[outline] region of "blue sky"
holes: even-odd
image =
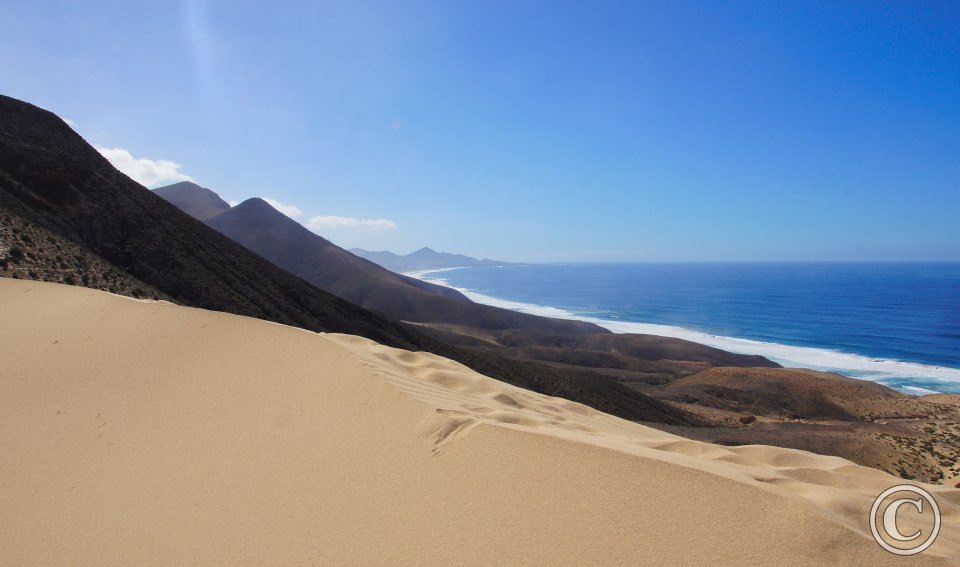
[[[261,195],[296,208],[286,210],[340,245],[409,252],[422,246],[508,260],[549,261],[822,260],[960,260],[960,4],[953,2],[450,2],[231,2],[227,1],[57,2],[6,2],[0,45],[0,92],[38,104],[70,120],[84,137],[145,181],[163,184],[184,175],[234,201]]]

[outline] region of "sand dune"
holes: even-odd
[[[960,490],[930,486],[944,515],[940,538],[926,553],[905,561],[882,550],[870,537],[866,516],[874,496],[901,480],[838,458],[764,446],[722,447],[685,439],[606,415],[578,404],[509,386],[437,356],[393,349],[353,336],[320,334],[253,319],[127,298],[76,287],[0,279],[0,563],[18,565],[574,564],[679,565],[942,564],[960,557]]]

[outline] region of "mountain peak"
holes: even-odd
[[[192,189],[210,191],[210,190],[199,185],[192,181],[180,181],[157,189]]]
[[[155,189],[153,192],[195,218],[202,221],[217,216],[230,209],[230,205],[212,190],[202,187],[191,181],[183,181]]]
[[[266,210],[266,208],[276,211],[272,206],[263,199],[259,197],[253,197],[247,199],[236,205],[235,209],[261,209]]]
[[[254,197],[245,200],[228,211],[204,222],[217,230],[226,234],[251,248],[251,244],[238,235],[249,234],[261,234],[267,232],[272,233],[274,237],[283,233],[284,238],[299,239],[311,239],[331,245],[329,241],[310,231],[298,222],[279,211],[262,198]],[[255,249],[259,254],[264,251]]]
[[[231,209],[224,217],[237,218],[235,219],[243,218],[249,221],[256,219],[259,222],[268,222],[280,226],[297,225],[295,226],[305,230],[299,223],[280,212],[266,201],[259,197],[253,197],[245,200]]]

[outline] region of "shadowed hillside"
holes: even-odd
[[[57,234],[38,225],[24,220],[3,207],[3,193],[0,191],[0,275],[15,279],[38,280],[86,287],[137,298],[156,299],[170,299],[169,297],[108,262],[84,245],[64,239]]]

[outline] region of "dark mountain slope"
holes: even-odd
[[[169,297],[114,266],[83,245],[64,239],[57,234],[38,225],[24,220],[11,212],[4,202],[4,194],[0,191],[0,276],[18,279],[27,279],[81,286],[137,298],[170,300]]]
[[[590,323],[545,318],[475,303],[453,290],[397,274],[352,254],[310,231],[278,211],[261,199],[253,198],[209,220],[207,224],[285,269],[301,277],[320,288],[361,306],[397,320],[463,325],[487,329],[522,329],[550,333],[609,333],[604,329]]]
[[[56,115],[24,102],[0,95],[0,208],[6,217],[26,226],[38,226],[55,241],[84,248],[110,266],[133,277],[126,281],[139,281],[183,304],[260,318],[316,331],[331,331],[360,335],[388,345],[415,350],[424,350],[459,361],[483,374],[549,395],[565,397],[627,419],[678,424],[695,422],[686,412],[628,389],[612,379],[586,371],[556,369],[541,365],[514,361],[494,354],[465,351],[427,336],[408,325],[392,322],[319,289],[280,268],[186,214],[116,170]]]
[[[155,189],[153,191],[191,216],[202,221],[218,215],[230,209],[230,205],[220,197],[217,193],[188,181],[186,181]]]

